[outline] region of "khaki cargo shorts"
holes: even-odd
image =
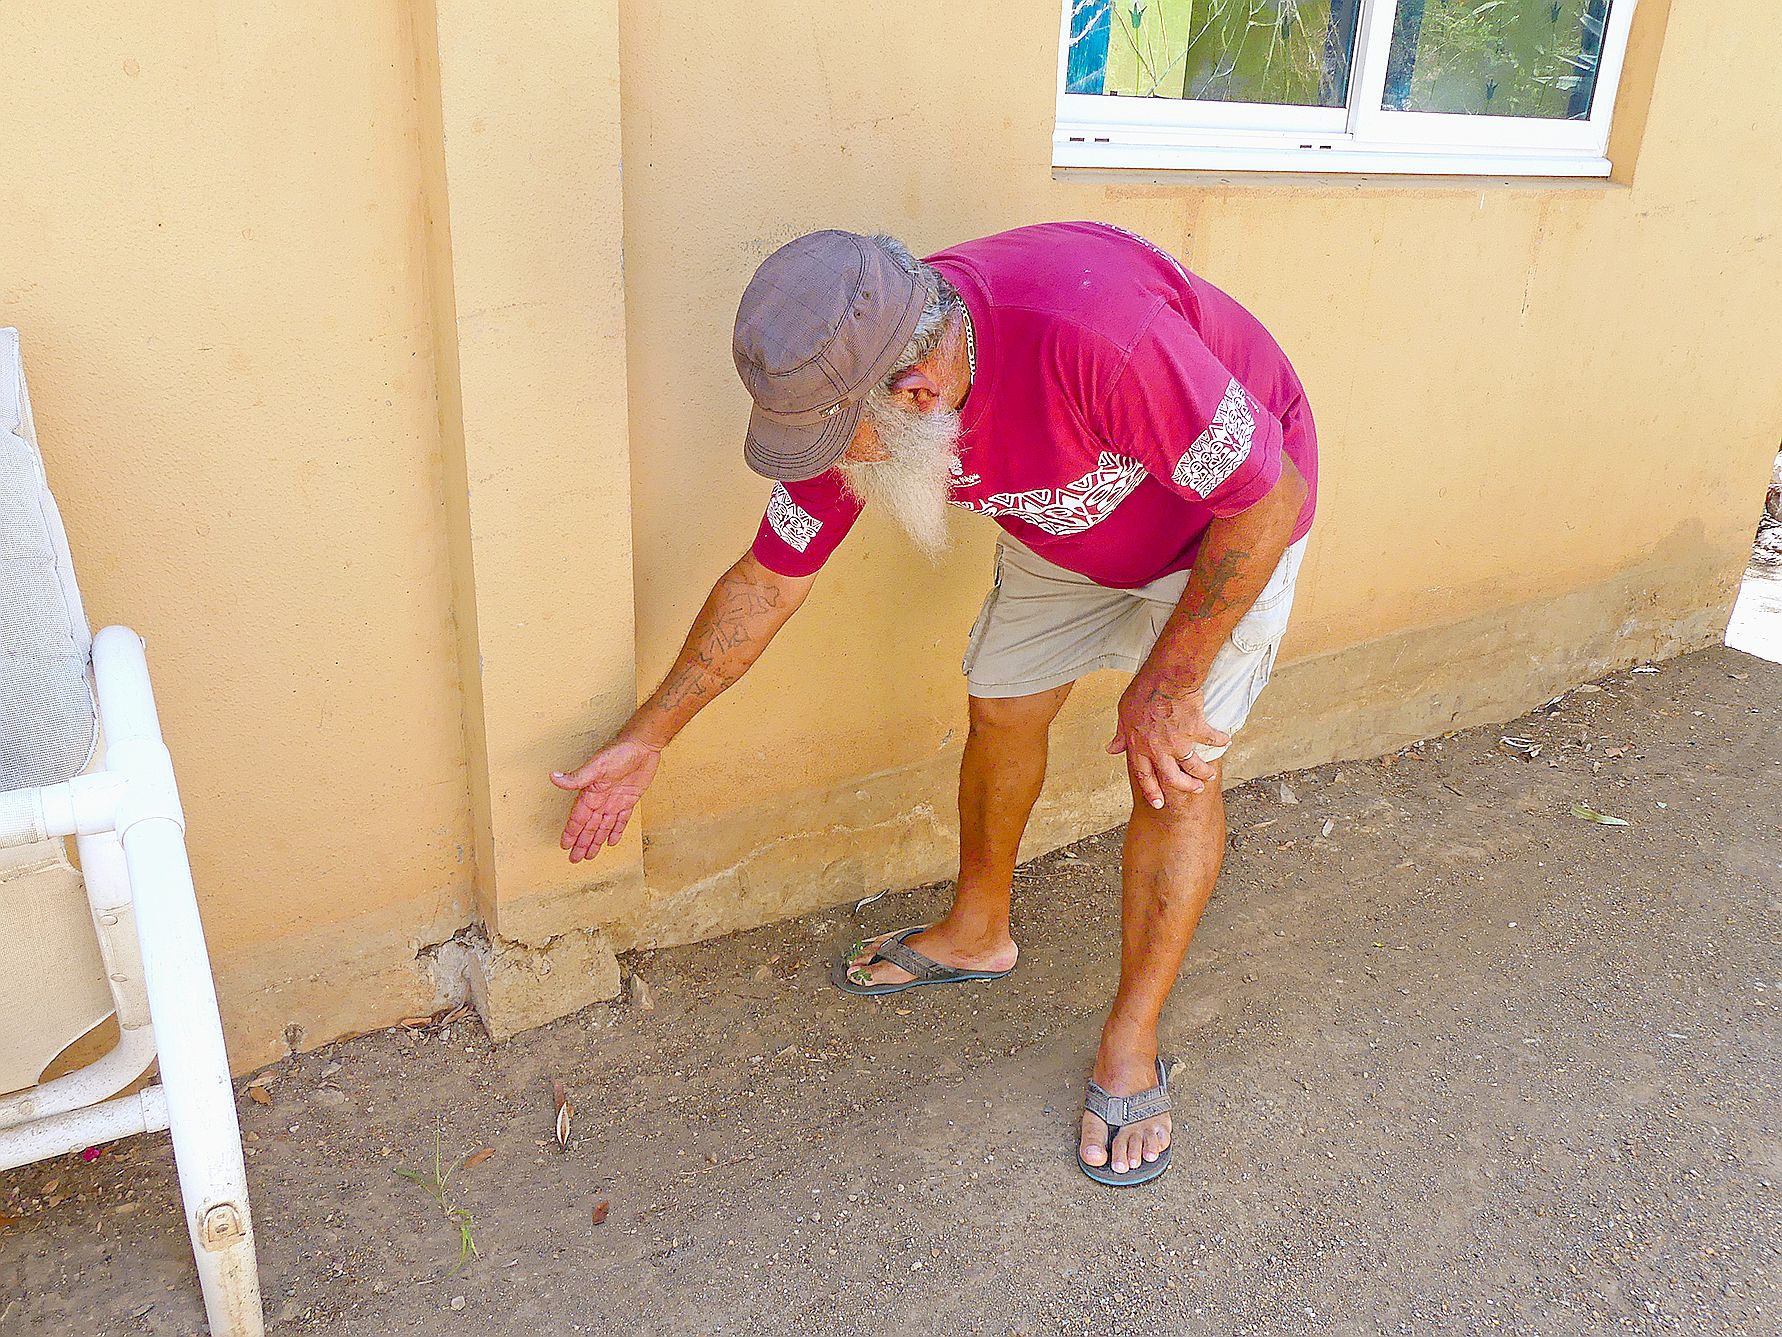
[[[971,632],[962,665],[973,697],[1005,698],[1036,694],[1064,685],[1093,670],[1107,668],[1136,672],[1143,664],[1187,584],[1188,572],[1175,573],[1134,589],[1110,588],[1054,565],[1006,534],[999,538],[994,582]],[[1226,735],[1237,735],[1269,677],[1281,638],[1287,627],[1306,539],[1289,545],[1267,584],[1214,658],[1203,693],[1207,721]],[[1197,755],[1212,761],[1226,750],[1196,746]]]

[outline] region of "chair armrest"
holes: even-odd
[[[0,848],[29,844],[55,837],[102,832],[114,829],[124,782],[122,777],[106,771],[76,777],[67,783],[37,788],[0,792]]]

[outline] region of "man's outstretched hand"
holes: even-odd
[[[641,796],[654,777],[660,761],[660,749],[635,740],[619,739],[601,749],[579,768],[569,773],[553,772],[550,778],[559,788],[577,793],[559,843],[574,863],[590,857],[603,845],[617,845]]]

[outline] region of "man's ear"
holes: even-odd
[[[925,412],[931,409],[940,395],[940,387],[927,363],[923,362],[915,365],[893,378],[888,386],[893,395],[915,410]]]

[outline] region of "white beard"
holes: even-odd
[[[863,462],[843,460],[838,466],[849,491],[865,505],[883,507],[931,562],[937,559],[951,546],[945,519],[962,426],[958,410],[939,408],[926,412],[906,411],[890,403],[867,401],[866,416],[889,457],[882,461]]]

